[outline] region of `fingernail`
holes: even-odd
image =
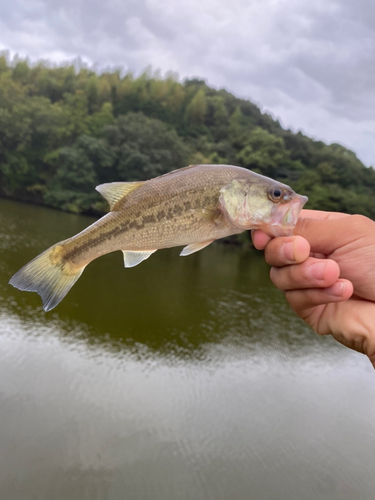
[[[295,262],[294,253],[294,246],[293,242],[287,242],[282,245],[280,252],[283,257],[288,261],[291,262]]]
[[[346,284],[345,282],[338,282],[334,285],[326,289],[326,292],[330,295],[336,296],[340,296],[342,295],[345,288]]]
[[[321,263],[317,263],[313,264],[310,266],[308,271],[310,276],[315,279],[319,280],[323,280],[324,276],[324,274],[327,263],[323,262]]]

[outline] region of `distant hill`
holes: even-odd
[[[101,213],[107,210],[106,204],[94,190],[95,185],[105,182],[144,180],[192,163],[224,163],[242,166],[289,184],[300,193],[309,196],[308,208],[359,213],[375,218],[375,170],[364,166],[353,152],[337,144],[328,145],[282,128],[279,122],[250,102],[236,97],[227,91],[210,88],[203,80],[193,79],[180,83],[171,76],[164,78],[146,72],[137,78],[116,71],[99,74],[87,68],[76,68],[72,65],[51,68],[44,64],[31,65],[21,60],[8,61],[5,55],[0,60],[0,192],[2,196],[39,203],[78,213]]]

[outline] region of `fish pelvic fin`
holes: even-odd
[[[62,249],[62,245],[56,244],[35,258],[18,271],[10,280],[9,284],[23,291],[32,291],[36,292],[41,296],[43,303],[43,307],[46,312],[54,308],[65,296],[83,272],[85,265],[79,268],[64,259]]]
[[[109,204],[111,211],[116,210],[117,203],[130,194],[130,193],[145,183],[141,181],[139,182],[119,182],[107,183],[96,186],[96,190],[106,199]]]

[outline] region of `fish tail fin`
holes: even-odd
[[[18,271],[10,280],[8,283],[23,291],[33,291],[38,293],[42,297],[44,311],[48,311],[54,308],[65,296],[83,272],[85,265],[81,267],[75,266],[70,262],[64,258],[63,246],[60,244],[56,244],[35,258]]]

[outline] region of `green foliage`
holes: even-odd
[[[202,126],[204,122],[207,109],[207,104],[204,91],[203,89],[199,89],[189,103],[186,108],[185,117],[188,124],[194,127],[198,127]]]
[[[102,105],[101,110],[91,115],[86,118],[87,127],[90,135],[94,136],[99,137],[104,127],[111,124],[115,121],[113,114],[113,108],[111,103],[107,102]]]
[[[125,116],[120,116],[114,124],[105,128],[103,134],[111,150],[115,152],[116,158],[111,177],[120,180],[145,180],[184,166],[187,160],[189,150],[174,130],[168,128],[162,121],[146,117],[143,113],[129,113]]]
[[[180,83],[171,73],[164,78],[148,69],[138,79],[129,73],[123,77],[118,70],[99,74],[78,64],[54,67],[41,63],[33,66],[24,60],[10,58],[0,54],[0,194],[45,204],[75,212],[103,212],[106,204],[94,190],[95,185],[102,182],[144,180],[192,163],[218,163],[237,164],[282,181],[309,197],[308,208],[361,213],[375,219],[375,208],[372,201],[375,188],[375,170],[364,166],[351,151],[338,144],[328,145],[282,128],[270,115],[262,113],[255,104],[238,98],[226,91],[210,88],[204,80],[192,79]]]
[[[61,148],[50,155],[46,159],[55,174],[47,180],[47,189],[44,195],[44,200],[46,204],[69,211],[77,212],[86,212],[94,209],[93,206],[97,200],[94,189],[99,182],[99,177],[102,170],[112,166],[114,159],[114,155],[105,140],[92,137],[82,134],[72,147],[66,146]]]
[[[278,168],[284,165],[289,159],[289,155],[285,148],[283,139],[274,135],[259,127],[255,127],[251,132],[248,137],[246,146],[238,153],[237,158],[239,163],[243,166],[250,169],[273,178],[277,177]]]

